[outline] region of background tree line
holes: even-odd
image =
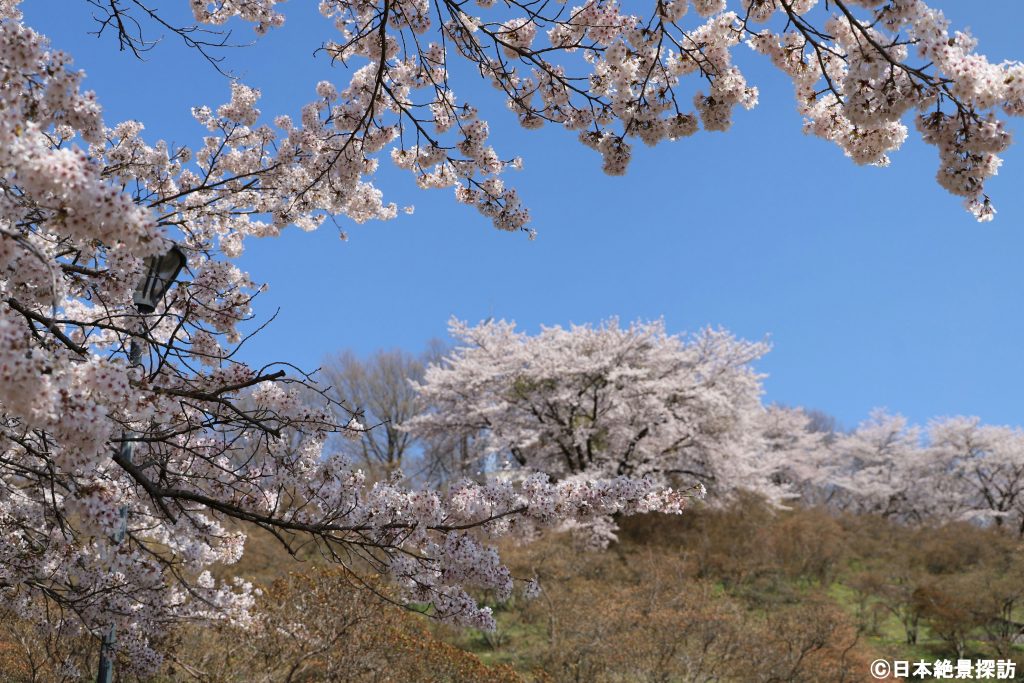
[[[378,352],[362,360],[348,351],[326,361],[323,371],[341,410],[355,412],[367,428],[351,438],[338,438],[338,446],[376,478],[386,478],[401,470],[410,480],[442,485],[464,478],[515,477],[537,469],[561,480],[583,475],[653,477],[676,488],[704,487],[712,504],[723,504],[738,491],[757,491],[776,504],[823,505],[834,510],[876,514],[905,523],[968,522],[1005,528],[1024,536],[1024,432],[1019,427],[988,425],[973,417],[938,417],[922,427],[878,409],[854,429],[843,430],[834,418],[820,411],[763,404],[761,378],[751,365],[768,349],[711,329],[688,338],[667,334],[660,323],[636,323],[623,329],[615,320],[596,326],[546,329],[534,336],[518,333],[510,323],[490,321],[474,326],[453,322],[454,347],[435,341],[421,354],[398,351]]]

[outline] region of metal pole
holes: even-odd
[[[104,635],[101,645],[97,683],[112,683],[113,679],[114,663],[113,650],[116,643],[116,626],[112,623],[108,632]],[[133,433],[129,430],[123,430],[120,448],[120,457],[130,463],[132,462],[135,442],[127,440]],[[114,543],[119,545],[124,539],[127,532],[128,510],[127,505],[122,505],[119,509],[120,524],[113,537]],[[138,339],[133,336],[131,340],[129,352],[129,362],[132,367],[141,366],[142,346]]]

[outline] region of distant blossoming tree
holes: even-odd
[[[689,339],[667,334],[662,321],[632,324],[624,329],[614,319],[599,326],[545,327],[534,337],[517,331],[511,322],[490,321],[473,326],[453,320],[449,331],[460,344],[446,359],[427,368],[421,390],[424,404],[432,409],[406,423],[406,428],[426,437],[437,433],[482,435],[493,463],[506,460],[524,472],[545,472],[561,480],[593,475],[643,477],[666,485],[706,488],[721,494],[737,486],[768,491],[771,475],[781,464],[780,457],[793,447],[781,436],[770,443],[765,437],[770,419],[785,411],[776,408],[767,414],[760,401],[760,377],[749,365],[768,349],[764,344],[741,341],[720,330],[706,330]],[[802,432],[802,424],[784,423],[785,430]]]
[[[756,433],[758,450],[754,451],[753,456],[760,459],[762,473],[766,472],[772,488],[761,492],[770,493],[781,501],[797,500],[806,505],[815,505],[823,503],[828,499],[822,485],[825,462],[830,458],[831,452],[828,448],[830,434],[817,428],[823,420],[827,424],[828,417],[821,413],[810,412],[797,408],[789,408],[777,405],[769,405],[760,415]],[[757,486],[738,480],[732,484],[757,490]]]
[[[1021,428],[982,424],[978,418],[954,417],[931,422],[928,426],[928,439],[926,480],[936,484],[930,497],[935,514],[988,521],[1024,536],[1024,432]]]
[[[915,502],[911,497],[916,483],[915,474],[922,467],[921,430],[909,425],[905,418],[877,410],[852,433],[840,436],[829,449],[822,449],[818,454],[818,477],[833,488],[831,503],[835,506],[854,513],[869,513],[898,518],[910,518]]]

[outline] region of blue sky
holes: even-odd
[[[277,240],[249,241],[240,265],[271,289],[257,301],[257,314],[264,319],[280,309],[277,320],[246,349],[246,358],[255,363],[286,359],[311,369],[332,351],[350,348],[363,355],[379,348],[421,349],[431,337],[444,337],[448,317],[515,319],[522,327],[663,316],[674,333],[720,325],[745,338],[770,340],[774,349],[757,367],[766,374],[766,400],[822,409],[851,427],[880,405],[920,423],[941,415],[972,414],[992,423],[1024,424],[1024,271],[1024,147],[1013,146],[988,190],[1000,212],[993,223],[978,224],[934,180],[938,155],[912,135],[887,169],[856,167],[833,145],[802,135],[790,84],[759,56],[740,50],[739,63],[761,94],[757,109],[738,112],[731,132],[706,133],[648,150],[637,143],[628,176],[620,179],[602,175],[599,156],[556,127],[523,131],[503,110],[495,92],[469,78],[455,84],[456,94],[481,106],[491,121],[492,141],[503,156],[522,155],[526,168],[510,177],[532,209],[538,240],[496,231],[473,210],[455,203],[449,191],[419,191],[407,174],[382,161],[378,184],[389,200],[416,207],[415,214],[384,223],[343,226],[351,239],[342,243],[333,227],[309,235],[292,228]],[[26,21],[73,55],[104,106],[107,125],[132,117],[145,123],[149,137],[194,144],[203,133],[189,116],[190,106],[226,102],[229,82],[168,37],[140,62],[118,50],[112,35],[96,39],[85,0],[24,0]],[[314,0],[292,0],[284,5],[287,24],[249,48],[228,51],[226,64],[248,84],[261,88],[263,114],[296,113],[321,79],[347,82],[347,76],[311,54],[333,31],[316,13]],[[1018,36],[1024,5],[1010,0],[971,2],[938,2],[957,28],[970,27],[991,60],[1024,58]],[[246,43],[254,38],[251,30],[240,25],[233,38]],[[1024,129],[1018,119],[1009,126],[1019,139]],[[184,0],[162,4],[185,8]]]

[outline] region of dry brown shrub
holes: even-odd
[[[748,681],[852,681],[864,678],[870,660],[852,622],[824,598],[807,595],[799,604],[766,611],[753,609],[743,600],[727,594],[717,582],[695,577],[692,564],[684,560],[678,551],[649,545],[603,553],[573,553],[562,536],[506,553],[519,572],[537,572],[545,589],[540,599],[518,608],[521,621],[538,625],[545,634],[530,656],[553,681],[581,683]]]
[[[0,681],[7,683],[50,683],[78,680],[80,673],[84,673],[86,679],[98,662],[98,641],[80,632],[75,621],[56,611],[49,616],[54,629],[42,628],[7,611],[0,611]],[[39,603],[40,609],[54,608],[51,604]]]
[[[187,678],[215,683],[269,682],[310,683],[324,681],[380,682],[511,683],[521,680],[510,667],[486,667],[477,657],[430,635],[425,627],[426,618],[397,607],[378,596],[386,596],[387,587],[374,580],[359,579],[341,567],[317,568],[276,580],[261,598],[259,605],[260,618],[253,628],[243,631],[225,624],[212,628],[183,629],[174,635],[168,649],[174,653],[168,664],[166,674],[176,680]]]

